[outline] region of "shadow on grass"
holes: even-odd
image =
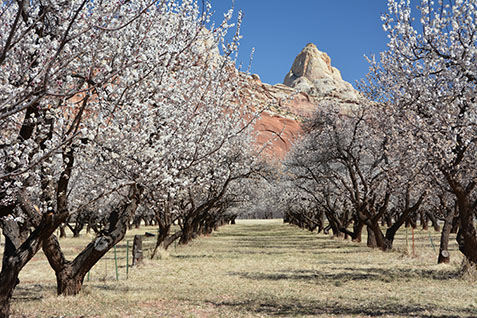
[[[336,272],[322,272],[311,270],[302,270],[282,271],[275,273],[253,272],[230,272],[229,274],[252,280],[268,280],[272,281],[287,280],[306,280],[327,281],[335,285],[340,285],[349,281],[379,281],[389,283],[397,281],[411,281],[414,279],[427,279],[440,281],[445,280],[458,278],[459,274],[458,271],[438,271],[422,269],[414,270],[402,269],[396,268],[388,269],[373,267],[355,268],[346,267],[338,269]]]
[[[150,287],[146,286],[143,286],[139,284],[135,285],[119,284],[113,280],[105,282],[97,281],[90,282],[84,286],[90,290],[98,289],[99,290],[106,291],[114,293],[121,293],[125,294],[130,293],[150,293],[151,291]]]
[[[269,316],[284,317],[293,317],[329,315],[344,316],[342,315],[356,316],[383,317],[412,317],[435,318],[439,317],[444,318],[476,318],[477,312],[470,310],[459,310],[458,314],[454,314],[455,308],[433,308],[411,304],[405,304],[384,302],[380,303],[348,305],[331,301],[330,302],[322,303],[315,301],[306,303],[299,299],[264,299],[263,300],[257,299],[245,301],[239,301],[209,302],[218,307],[224,306],[235,308],[239,311],[245,310],[251,312]],[[436,315],[431,313],[439,310],[450,313]]]
[[[185,259],[194,259],[199,258],[197,259],[204,258],[212,258],[216,257],[215,255],[199,254],[172,254],[170,255],[172,258]]]
[[[293,249],[318,250],[331,249],[339,249],[343,250],[350,249],[367,251],[362,245],[348,242],[350,241],[340,240],[333,240],[328,237],[320,239],[316,238],[310,239],[309,237],[303,238],[285,238],[265,237],[260,239],[252,238],[243,238],[235,239],[231,244],[233,244],[234,248],[255,248],[259,249],[270,248]]]
[[[36,301],[43,299],[46,291],[50,290],[51,286],[43,284],[29,284],[25,285],[19,285],[15,288],[13,296],[13,300],[25,302]]]

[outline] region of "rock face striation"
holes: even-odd
[[[332,103],[345,112],[350,109],[354,108],[359,104],[360,94],[353,88],[351,84],[343,80],[339,70],[331,65],[331,59],[326,53],[319,51],[315,45],[310,43],[298,54],[289,72],[285,77],[283,84],[273,85],[262,83],[258,75],[254,74],[248,77],[249,86],[246,93],[257,102],[265,106],[265,110],[255,124],[255,130],[257,134],[257,142],[259,146],[266,145],[265,156],[273,160],[283,159],[293,144],[301,135],[301,122],[307,118],[310,118],[321,103]]]

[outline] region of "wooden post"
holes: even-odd
[[[133,261],[132,266],[138,265],[138,264],[142,262],[143,258],[143,254],[142,245],[143,242],[142,237],[141,235],[135,235],[134,238],[132,252],[133,257]]]

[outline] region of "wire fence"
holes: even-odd
[[[86,281],[91,281],[122,280],[126,280],[129,276],[129,271],[133,264],[134,260],[133,248],[134,240],[129,238],[115,245],[106,255],[102,257],[88,273],[86,277]],[[142,239],[142,256],[149,259],[152,255],[156,244],[157,233],[151,234],[149,231],[148,234],[140,235]]]
[[[127,237],[110,249],[91,269],[87,274],[85,278],[86,281],[103,281],[124,280],[128,279],[130,269],[133,264],[133,245],[134,239],[130,236]],[[142,239],[142,252],[143,258],[151,258],[155,247],[158,233],[158,229],[145,228],[146,231],[142,234],[138,234]],[[2,258],[5,245],[5,240],[2,232],[0,228],[0,259]],[[78,251],[78,248],[68,245],[64,247],[65,251],[73,250]],[[72,238],[72,233],[69,233],[69,239],[75,240],[78,238]],[[77,255],[66,255],[71,257],[71,256],[75,257]],[[138,233],[137,229],[134,233]],[[178,245],[174,242],[174,246]]]

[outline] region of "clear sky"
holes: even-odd
[[[340,70],[344,79],[355,86],[355,81],[364,77],[368,71],[368,64],[363,55],[378,54],[386,48],[387,37],[383,30],[380,18],[382,14],[387,12],[387,0],[236,0],[235,8],[244,12],[239,60],[243,63],[246,70],[251,50],[255,46],[255,52],[251,72],[259,74],[263,82],[273,84],[282,83],[296,56],[307,43],[312,42],[322,51],[326,52],[331,57],[332,65]],[[214,21],[221,21],[223,15],[231,6],[231,0],[211,0],[212,7],[215,12]]]

